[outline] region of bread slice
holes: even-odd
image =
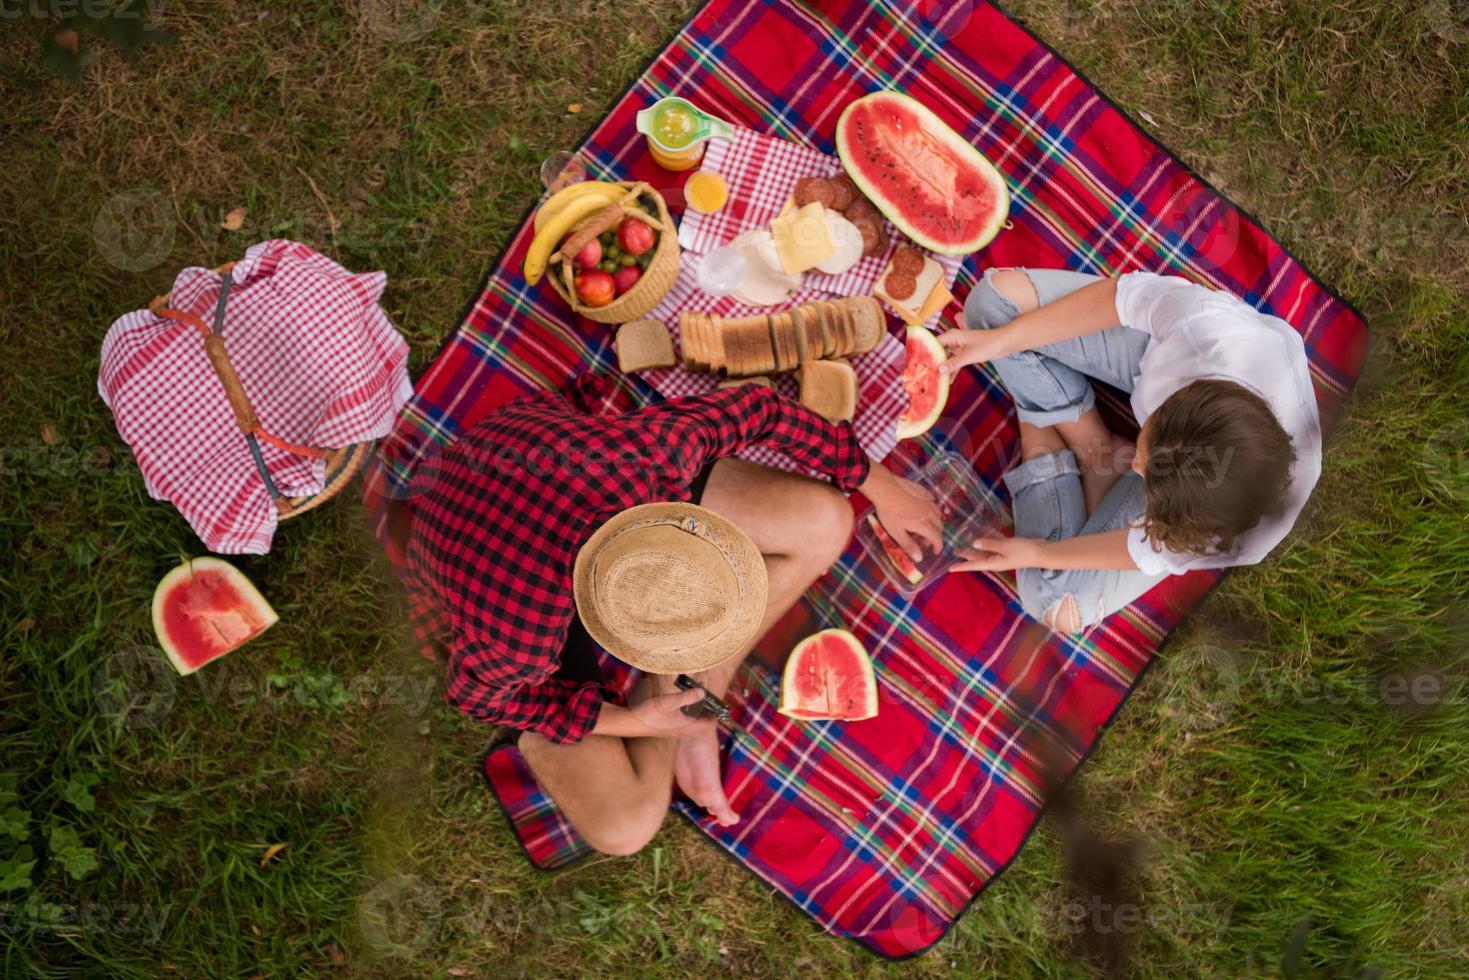
[[[836,355],[842,357],[850,356],[855,350],[856,344],[856,334],[851,322],[849,314],[849,307],[846,302],[830,304],[837,324],[838,334],[840,339]]]
[[[676,362],[671,335],[664,323],[653,320],[638,320],[621,325],[616,336],[616,345],[619,367],[625,373],[672,367]]]
[[[795,309],[795,313],[803,335],[802,345],[803,361],[821,359],[824,355],[824,348],[825,338],[814,310],[809,306],[802,306]]]
[[[942,267],[931,257],[925,255],[923,271],[916,277],[916,286],[913,295],[902,300],[897,300],[888,295],[884,288],[888,275],[892,272],[891,262],[879,278],[874,294],[895,311],[904,322],[910,325],[921,324],[950,301],[952,297],[944,280]]]
[[[704,320],[704,327],[698,332],[702,339],[701,347],[711,372],[721,372],[729,363],[729,354],[724,347],[724,321],[716,316],[711,316]]]
[[[845,361],[817,360],[804,363],[798,371],[799,401],[832,422],[850,421],[855,415],[858,396],[857,375]]]
[[[823,357],[831,357],[836,355],[839,341],[835,329],[834,323],[823,306],[813,305],[812,309],[817,317],[823,336]]]
[[[856,353],[865,353],[874,349],[880,341],[886,329],[886,318],[879,303],[873,297],[859,296],[848,299],[849,311],[856,330]]]
[[[785,313],[789,323],[789,333],[794,351],[796,367],[812,358],[809,352],[807,344],[807,335],[805,330],[803,316],[798,307]]]
[[[692,372],[700,370],[697,358],[694,352],[694,314],[684,311],[679,314],[678,322],[679,326],[680,350],[685,369]]]
[[[730,378],[720,382],[717,387],[719,389],[724,389],[753,384],[767,387],[771,387],[771,382],[769,377],[765,376],[754,376],[745,378]]]

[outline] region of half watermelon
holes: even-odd
[[[906,359],[901,381],[909,399],[908,408],[897,422],[897,435],[899,439],[914,438],[927,432],[941,416],[948,400],[950,376],[939,369],[949,355],[936,336],[923,327],[910,325],[906,332]]]
[[[879,707],[876,683],[871,661],[862,645],[852,633],[841,629],[825,629],[802,640],[791,653],[782,675],[780,713],[797,720],[831,720],[854,721],[875,717]]]
[[[187,675],[249,641],[278,621],[278,615],[245,575],[228,562],[212,557],[200,557],[186,561],[168,573],[156,587],[152,603],[152,619],[159,643],[180,675]]]
[[[884,91],[863,96],[845,109],[836,126],[836,147],[846,171],[868,197],[903,233],[932,251],[952,255],[970,254],[986,246],[1006,224],[1010,201],[1004,178],[989,161],[925,106],[903,93]]]

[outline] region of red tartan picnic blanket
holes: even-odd
[[[747,675],[735,715],[744,732],[729,739],[724,785],[744,820],[721,830],[694,808],[675,804],[685,818],[826,929],[890,958],[914,955],[934,944],[1016,855],[1043,812],[1046,789],[1079,766],[1182,616],[1219,580],[1214,572],[1172,578],[1080,639],[1052,637],[1023,616],[1009,575],[955,574],[905,602],[857,542],[816,589],[873,654],[882,705],[876,720],[850,724],[793,722],[776,713],[777,679],[762,670]],[[1305,336],[1324,421],[1330,423],[1364,363],[1367,330],[1360,315],[1314,278],[1265,232],[1152,140],[1045,45],[989,3],[710,0],[587,137],[584,151],[598,177],[644,179],[669,190],[675,179],[653,166],[633,125],[638,108],[675,93],[732,122],[831,153],[834,124],[846,103],[872,89],[898,87],[924,102],[995,162],[1010,183],[1013,227],[962,266],[956,290],[960,304],[985,267],[1057,267],[1112,275],[1138,269],[1178,274],[1227,291],[1292,323]],[[528,288],[519,272],[530,237],[523,227],[491,272],[454,334],[422,377],[368,484],[382,542],[396,561],[412,516],[400,490],[415,466],[507,399],[593,370],[614,376],[624,408],[657,399],[648,383],[616,374],[607,329],[574,319],[547,287]],[[1018,437],[1010,401],[993,375],[976,371],[957,378],[943,423],[900,454],[960,453],[998,493]],[[484,773],[533,863],[555,868],[587,852],[508,744],[486,754]]]

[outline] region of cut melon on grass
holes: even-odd
[[[876,717],[879,705],[876,682],[869,656],[855,636],[847,630],[826,629],[802,640],[791,653],[782,675],[780,713],[797,720],[831,720],[854,721]]]
[[[906,332],[906,359],[902,377],[902,382],[909,399],[908,408],[898,420],[897,435],[899,439],[914,438],[927,432],[941,416],[947,403],[951,378],[939,369],[949,356],[936,336],[923,327],[910,325]]]
[[[155,589],[152,605],[153,624],[160,645],[181,675],[187,675],[258,636],[278,620],[277,614],[246,576],[228,562],[208,556],[188,560],[168,573]]]

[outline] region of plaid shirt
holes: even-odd
[[[867,478],[869,463],[849,423],[836,425],[766,387],[747,385],[664,403],[627,414],[592,415],[605,381],[583,378],[569,395],[544,391],[506,404],[418,469],[410,488],[415,513],[405,579],[416,638],[425,650],[447,662],[446,700],[477,719],[541,733],[560,744],[580,741],[595,725],[604,695],[598,683],[554,677],[574,612],[572,569],[578,549],[606,519],[636,504],[689,500],[691,483],[706,464],[757,443],[776,448],[806,467],[829,475],[840,489],[853,491]]]

